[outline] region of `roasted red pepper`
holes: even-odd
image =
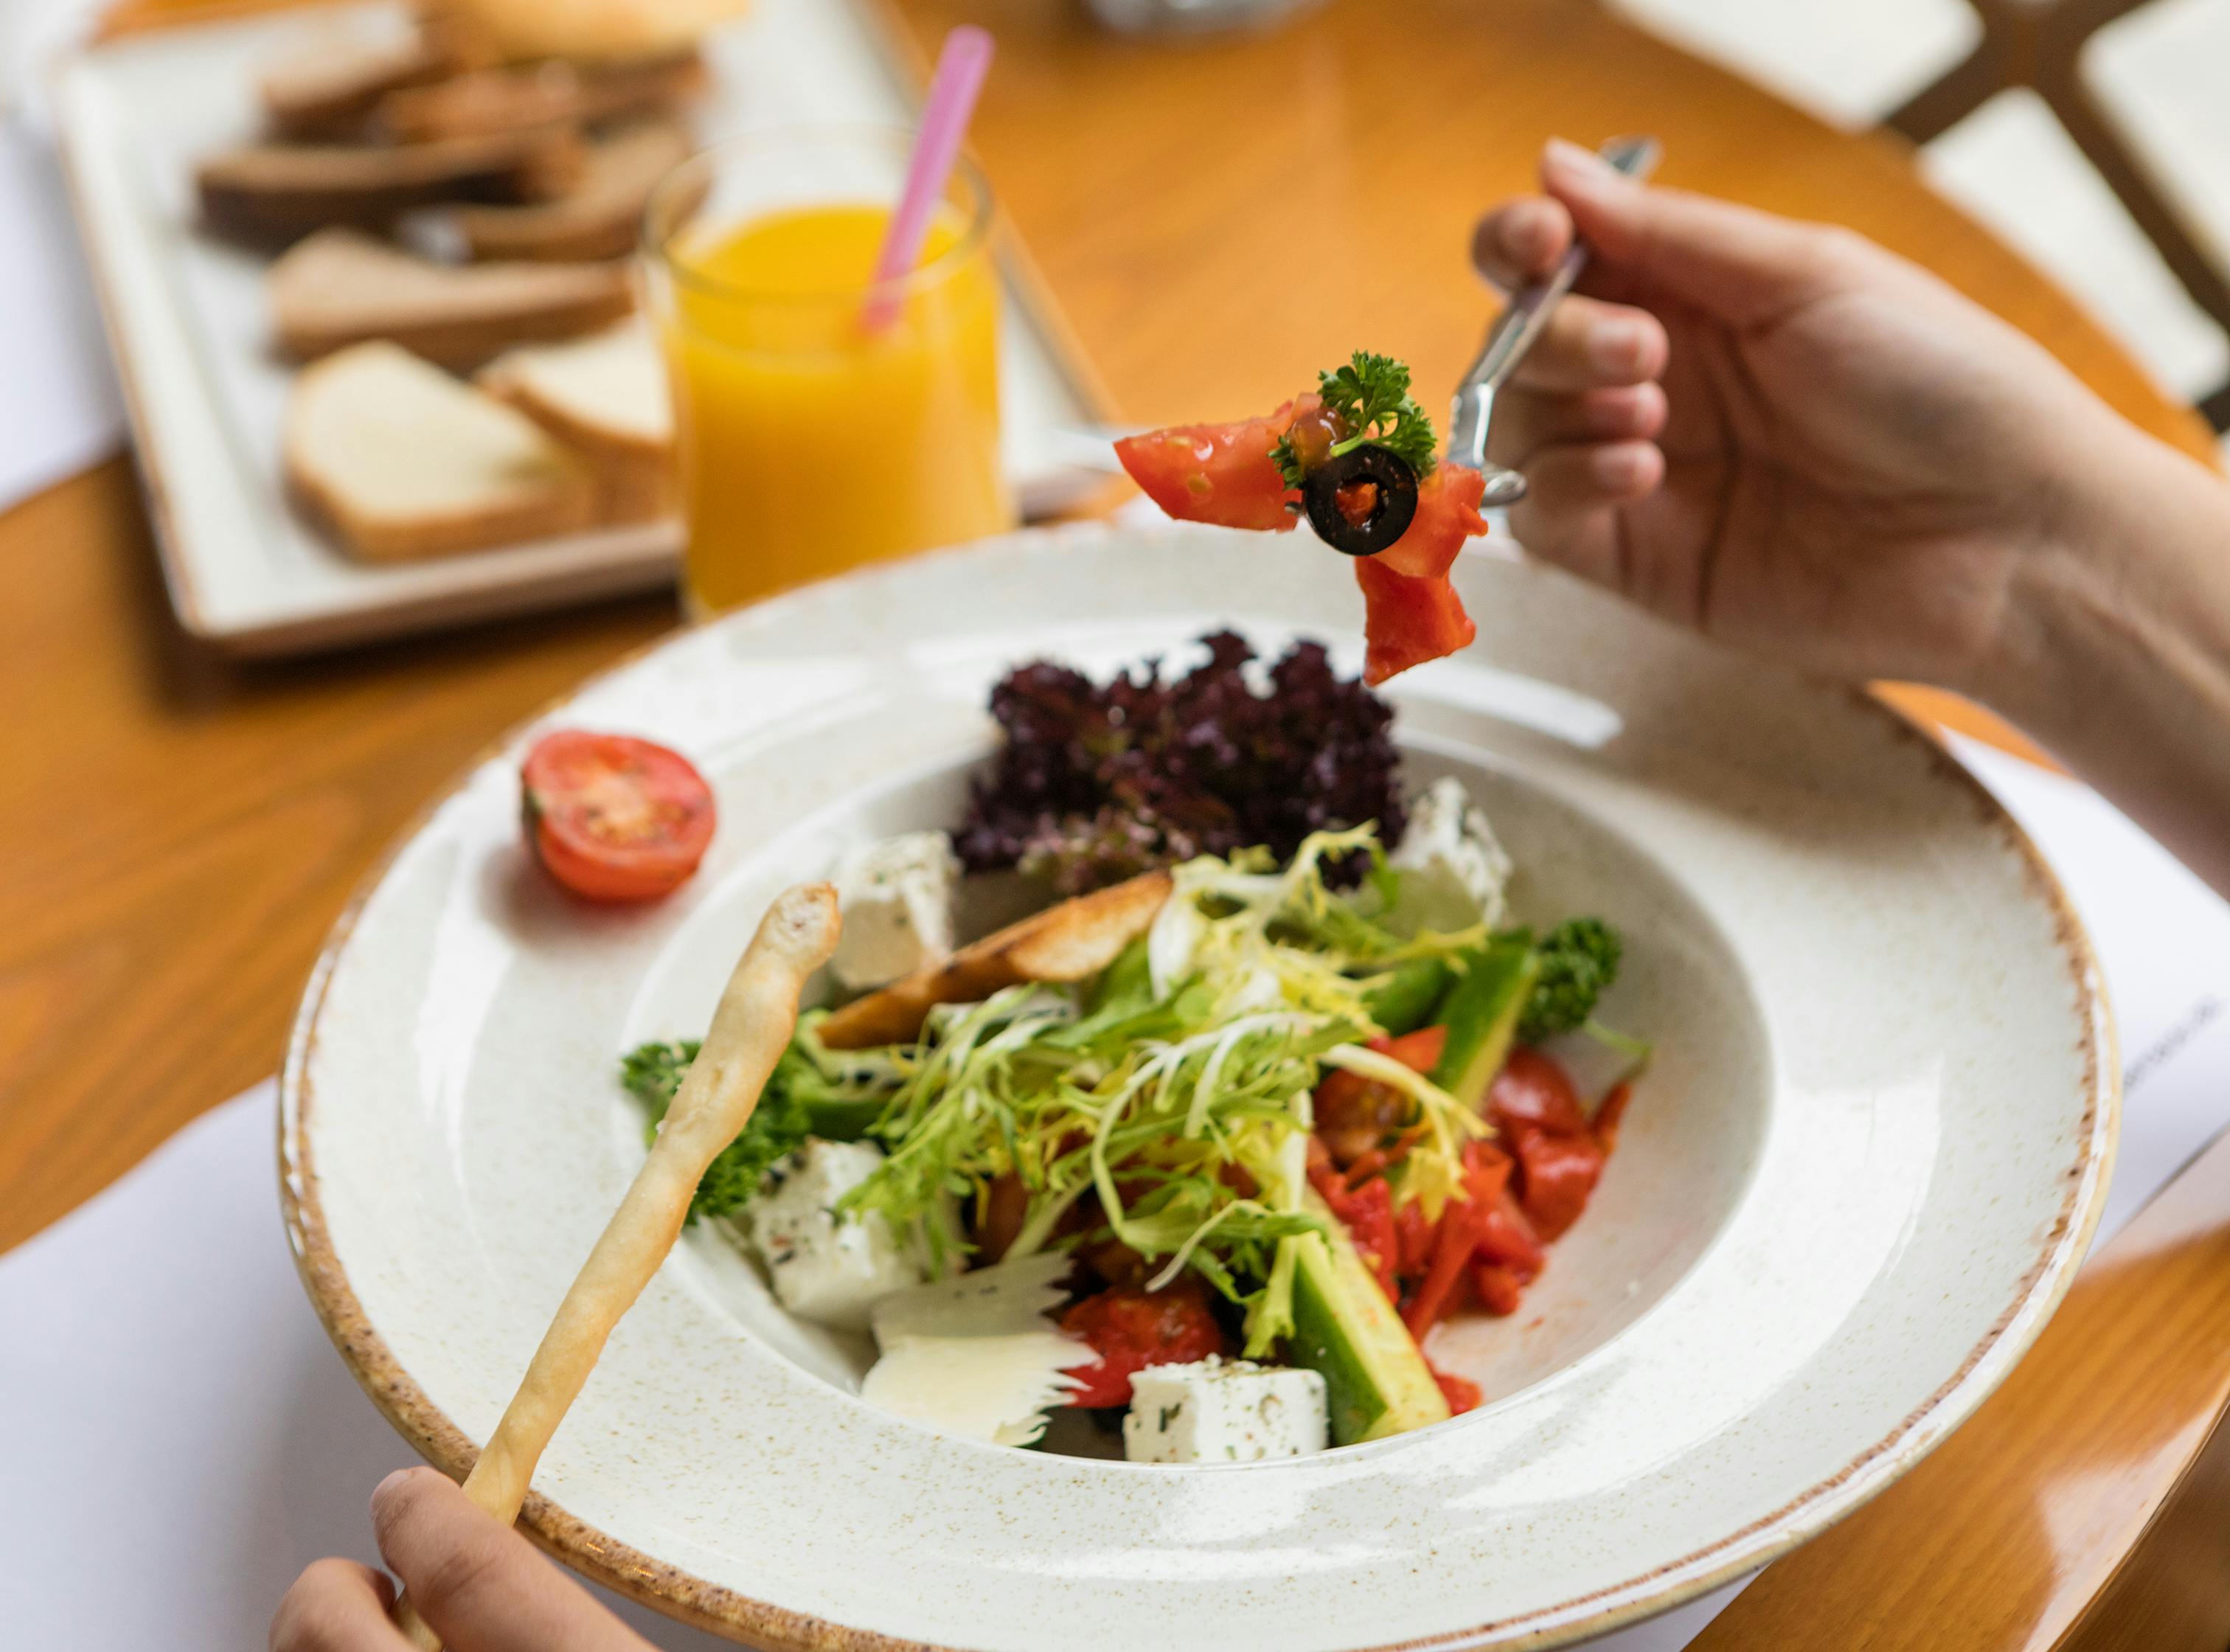
[[[1061,1329],[1091,1345],[1099,1356],[1096,1363],[1070,1371],[1077,1384],[1066,1404],[1091,1409],[1128,1404],[1133,1374],[1151,1365],[1190,1363],[1228,1352],[1223,1330],[1212,1312],[1208,1287],[1197,1276],[1187,1273],[1157,1293],[1134,1287],[1114,1287],[1075,1303],[1062,1315]]]

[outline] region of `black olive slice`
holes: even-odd
[[[1371,556],[1393,545],[1408,528],[1416,510],[1419,484],[1416,472],[1408,461],[1385,447],[1366,442],[1310,471],[1303,482],[1303,500],[1308,519],[1318,535],[1334,548],[1354,557]],[[1359,521],[1351,519],[1337,499],[1342,489],[1356,484],[1369,484],[1376,494],[1370,512]]]

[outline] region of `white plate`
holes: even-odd
[[[1597,1632],[1759,1564],[1870,1497],[1944,1436],[2008,1371],[2054,1305],[2086,1244],[2105,1184],[2117,1113],[2111,1029],[2087,945],[2057,887],[2013,823],[1943,752],[1870,700],[1726,658],[1550,572],[1474,554],[1457,571],[1479,643],[1394,686],[1410,778],[1455,771],[1478,788],[1517,860],[1521,915],[1602,912],[1627,932],[1630,964],[1606,1013],[1659,1043],[1602,1186],[1517,1319],[1444,1329],[1434,1352],[1487,1387],[1482,1410],[1420,1433],[1286,1463],[1168,1469],[1002,1450],[932,1435],[853,1398],[855,1351],[780,1314],[749,1265],[711,1233],[692,1233],[622,1326],[542,1464],[527,1519],[573,1565],[679,1614],[764,1645],[1211,1649],[1539,1644]],[[985,687],[1016,661],[1049,655],[1102,672],[1232,621],[1265,649],[1312,634],[1358,665],[1359,602],[1344,563],[1315,549],[1208,529],[1090,527],[1019,536],[816,586],[672,640],[519,732],[435,807],[338,931],[307,993],[286,1072],[282,1152],[289,1223],[314,1299],[349,1362],[407,1436],[454,1472],[493,1425],[576,1266],[641,1159],[641,1118],[614,1086],[615,1057],[639,1039],[699,1031],[735,952],[775,888],[826,870],[841,842],[954,817],[968,767],[992,747]],[[558,894],[518,846],[516,764],[535,732],[558,723],[644,732],[693,753],[717,787],[722,824],[706,866],[678,897],[643,911],[592,911]]]
[[[121,374],[173,606],[187,630],[241,653],[287,653],[670,584],[681,542],[677,523],[659,522],[410,564],[382,566],[353,561],[288,507],[280,461],[280,432],[293,371],[271,352],[262,257],[197,229],[191,171],[200,157],[256,135],[260,68],[308,43],[392,36],[406,27],[403,6],[385,3],[290,10],[286,15],[165,29],[93,49],[68,62],[55,85],[55,113],[78,214]],[[692,122],[707,142],[770,127],[820,122],[906,123],[912,89],[863,0],[758,0],[745,19],[707,41],[716,92]],[[1027,512],[1046,513],[1104,478],[1070,468],[1060,433],[1104,416],[1018,261],[1009,262],[1002,342],[1002,390],[1006,458]]]

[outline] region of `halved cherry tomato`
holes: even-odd
[[[1392,1086],[1337,1068],[1324,1076],[1314,1094],[1316,1128],[1334,1161],[1350,1169],[1378,1147],[1383,1137],[1406,1122],[1415,1110],[1409,1097]],[[1395,1038],[1374,1036],[1369,1047],[1419,1072],[1429,1073],[1437,1063],[1447,1038],[1447,1028],[1432,1025]]]
[[[1269,454],[1301,415],[1321,409],[1321,399],[1311,393],[1283,404],[1270,416],[1227,423],[1170,427],[1119,440],[1113,445],[1125,469],[1164,513],[1173,518],[1237,528],[1286,532],[1299,519],[1286,506],[1299,501],[1299,490],[1289,488]]]
[[[1466,615],[1445,572],[1433,578],[1415,578],[1384,565],[1388,553],[1355,559],[1356,578],[1365,598],[1365,683],[1376,687],[1411,667],[1455,653],[1476,636],[1477,626]]]
[[[715,829],[715,806],[711,791],[697,770],[676,752],[630,736],[563,729],[545,736],[531,751],[522,769],[523,823],[529,847],[554,879],[579,896],[598,901],[641,900],[664,895],[686,880],[702,859]]]
[[[1486,534],[1489,526],[1478,508],[1485,490],[1482,473],[1468,467],[1441,462],[1420,483],[1415,513],[1400,539],[1372,558],[1389,571],[1413,578],[1434,578],[1446,575],[1466,539]]]
[[[1211,1309],[1208,1290],[1197,1275],[1187,1273],[1157,1293],[1134,1287],[1118,1287],[1086,1298],[1072,1306],[1061,1318],[1061,1329],[1091,1345],[1100,1357],[1092,1364],[1069,1371],[1077,1384],[1065,1403],[1074,1407],[1099,1408],[1129,1404],[1133,1374],[1151,1365],[1190,1363],[1228,1352],[1224,1334]]]

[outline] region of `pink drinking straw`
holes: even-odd
[[[942,199],[994,53],[991,35],[979,26],[954,27],[944,43],[925,101],[905,186],[873,269],[870,298],[861,312],[861,326],[871,333],[889,326],[899,313],[900,297],[893,286],[918,263],[932,216]]]

